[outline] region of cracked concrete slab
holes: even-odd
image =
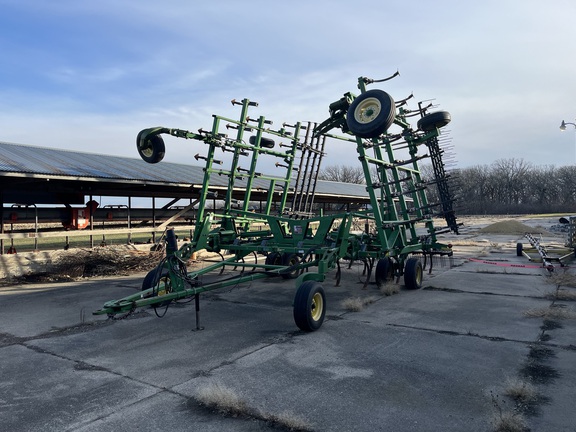
[[[525,344],[516,342],[499,342],[437,332],[423,332],[418,329],[391,327],[386,328],[366,323],[361,317],[359,321],[340,320],[332,322],[321,332],[298,337],[284,343],[263,348],[233,363],[216,369],[207,377],[198,377],[175,388],[179,392],[193,396],[196,389],[206,383],[215,381],[231,387],[262,409],[268,411],[279,411],[288,407],[314,422],[316,431],[380,430],[384,424],[388,430],[426,431],[435,430],[459,431],[464,430],[482,430],[491,411],[489,392],[508,375],[514,373],[527,351]],[[416,351],[426,355],[415,356]]]
[[[93,316],[92,311],[99,307],[106,301],[118,295],[123,296],[132,294],[139,288],[132,277],[117,277],[115,278],[97,278],[89,280],[59,284],[32,284],[0,286],[0,316],[2,317],[0,333],[7,333],[20,337],[28,337],[51,331],[56,331],[60,329],[100,320],[106,320],[106,316]],[[35,319],[22,319],[24,314]]]
[[[100,416],[110,414],[158,392],[160,390],[142,383],[127,379],[107,371],[91,367],[87,364],[53,355],[49,353],[19,345],[0,347],[0,376],[2,377],[0,403],[0,423],[4,431],[60,431],[73,429]]]

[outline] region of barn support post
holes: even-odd
[[[94,239],[92,233],[94,228],[93,223],[94,221],[93,212],[90,212],[89,219],[89,225],[91,233],[89,239],[90,237],[90,248],[94,248]],[[89,202],[92,202],[93,200],[93,196],[91,195],[90,194]]]
[[[3,191],[0,190],[0,233],[3,234],[4,232],[4,198]],[[0,255],[4,255],[5,252],[4,239],[0,239]]]
[[[131,205],[132,203],[131,196],[128,196],[128,206],[127,223],[128,229],[131,229],[131,212],[132,208]],[[128,232],[128,235],[127,242],[129,245],[132,244],[132,237],[131,232]]]
[[[155,244],[156,242],[156,234],[155,230],[156,226],[156,204],[155,197],[152,197],[152,221],[153,229],[154,229],[152,233],[152,243]]]

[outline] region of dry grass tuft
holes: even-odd
[[[265,413],[260,413],[260,417],[274,425],[281,426],[286,429],[290,431],[299,432],[305,432],[313,430],[311,425],[305,420],[295,414],[291,412],[286,411],[277,415],[273,415]]]
[[[524,312],[524,316],[531,318],[559,319],[576,319],[576,312],[572,310],[567,308],[553,307],[545,307],[539,308],[530,309]]]
[[[359,297],[355,297],[357,298],[349,298],[342,301],[342,307],[347,310],[351,312],[357,312],[362,310],[364,306],[364,304],[361,298]]]
[[[526,421],[523,415],[517,412],[512,412],[507,410],[503,410],[499,397],[491,392],[492,403],[496,411],[492,418],[492,424],[494,432],[524,432],[529,430],[527,427]]]
[[[568,301],[576,301],[576,291],[572,291],[564,289],[556,289],[558,290],[547,292],[544,296],[545,298],[553,300]]]
[[[198,390],[195,398],[197,402],[209,408],[215,409],[223,414],[235,416],[244,415],[252,415],[252,409],[241,399],[239,395],[232,390],[215,383],[210,383]]]
[[[380,293],[385,296],[389,296],[400,293],[400,288],[398,284],[388,283],[384,283],[380,288]]]
[[[364,309],[365,306],[369,304],[373,303],[378,299],[375,297],[354,297],[343,300],[341,304],[343,308],[351,312],[358,312]]]
[[[207,384],[197,390],[195,398],[196,402],[208,408],[217,410],[220,414],[235,417],[246,417],[264,421],[279,429],[297,432],[310,432],[314,429],[308,422],[292,412],[286,411],[279,414],[273,414],[252,408],[233,390],[222,386],[220,384],[212,382]]]
[[[493,252],[503,252],[503,246],[500,244],[496,242],[491,242],[490,245],[490,251]]]
[[[517,413],[507,412],[503,412],[494,416],[492,422],[495,432],[524,432],[528,430],[527,425],[525,418],[521,414]]]
[[[528,405],[533,403],[537,401],[538,397],[538,393],[536,387],[529,382],[526,381],[519,378],[507,378],[505,385],[505,394],[517,402],[524,405]]]
[[[550,275],[546,280],[549,284],[555,285],[558,287],[562,286],[567,287],[576,288],[576,275],[563,271],[565,272],[555,272]]]
[[[479,257],[487,257],[490,253],[490,252],[489,248],[486,248],[486,247],[482,249],[478,254]]]

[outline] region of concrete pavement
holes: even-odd
[[[8,431],[94,431],[123,430],[154,431],[259,431],[278,430],[278,426],[261,419],[281,415],[293,416],[307,423],[312,431],[491,431],[493,415],[514,409],[515,403],[505,395],[507,378],[517,377],[534,382],[541,397],[523,413],[532,431],[575,431],[576,415],[573,409],[576,381],[576,320],[525,317],[525,311],[549,308],[553,302],[544,296],[553,289],[544,270],[489,266],[466,259],[472,257],[512,264],[527,263],[523,257],[516,257],[512,245],[506,245],[495,253],[480,255],[481,246],[457,249],[454,268],[438,267],[431,276],[426,274],[423,289],[383,297],[374,284],[364,290],[355,271],[345,271],[341,287],[334,287],[331,277],[324,284],[327,295],[327,319],[319,331],[307,334],[298,330],[292,318],[293,281],[271,279],[207,293],[201,299],[201,331],[194,331],[194,302],[171,307],[163,319],[156,318],[152,309],[141,310],[129,319],[114,321],[90,314],[105,302],[139,290],[142,276],[107,278],[63,284],[0,287],[0,429]],[[253,411],[264,413],[261,418],[224,416],[196,403],[197,390],[214,383],[235,392]],[[358,296],[375,300],[359,312],[348,312],[341,303],[345,299]],[[554,302],[553,307],[575,310],[573,302]],[[545,347],[547,355],[536,359],[534,347]]]

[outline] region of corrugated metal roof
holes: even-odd
[[[0,175],[21,174],[30,174],[38,176],[48,176],[93,179],[104,179],[108,181],[137,181],[147,183],[152,182],[181,185],[202,185],[204,173],[202,166],[198,166],[166,162],[162,162],[158,164],[149,164],[140,159],[82,152],[9,143],[0,141]],[[316,194],[345,196],[366,198],[368,196],[364,185],[324,181],[317,181]],[[214,175],[211,178],[211,185],[227,187],[227,177]],[[256,188],[268,189],[270,184],[269,180],[255,179],[254,184]],[[240,180],[236,182],[236,187],[244,187],[246,183]]]
[[[132,180],[162,182],[179,184],[184,183],[201,184],[203,177],[202,168],[181,164],[170,163],[168,167],[166,164],[152,165],[138,159],[73,151],[0,142],[0,171],[53,176],[96,178],[112,180]]]

